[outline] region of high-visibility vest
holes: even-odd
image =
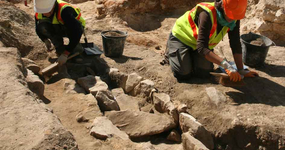
[[[81,22],[82,26],[86,27],[85,26],[85,20],[81,15],[80,9],[76,7],[71,6],[70,4],[66,2],[61,0],[57,0],[58,4],[58,12],[54,12],[53,21],[52,19],[52,24],[64,24],[64,22],[61,17],[61,14],[64,9],[64,8],[69,7],[73,8],[76,12],[78,14],[75,18],[79,21]],[[41,13],[35,13],[35,17],[39,20],[44,19],[50,19],[47,17],[43,16],[43,14]]]
[[[209,49],[213,49],[223,38],[228,31],[230,31],[228,27],[224,26],[221,31],[217,35],[217,13],[214,4],[214,2],[210,3],[206,3],[204,2],[196,5],[192,10],[188,11],[182,16],[178,18],[172,30],[172,34],[182,42],[187,45],[196,50],[198,34],[199,30],[198,27],[194,21],[196,17],[197,13],[199,9],[202,9],[208,12],[210,15],[212,23],[211,31],[210,31],[208,47]]]

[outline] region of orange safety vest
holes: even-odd
[[[57,0],[58,4],[58,12],[55,12],[53,17],[52,24],[64,24],[64,22],[61,17],[61,14],[64,8],[68,7],[72,7],[77,13],[76,19],[81,22],[81,23],[85,28],[85,21],[83,17],[81,15],[80,9],[72,6],[68,3],[64,1],[60,0]],[[40,13],[35,13],[35,16],[37,20],[45,19],[49,19],[49,18],[44,16]]]
[[[212,26],[209,37],[208,49],[212,49],[222,40],[225,35],[229,30],[229,28],[225,26],[222,29],[218,34],[217,31],[217,13],[214,5],[215,3],[214,2],[210,3],[209,3],[203,2],[205,3],[200,3],[195,6],[192,10],[188,11],[182,16],[178,18],[172,30],[172,34],[177,38],[183,43],[189,46],[195,50],[196,50],[198,34],[199,30],[198,27],[194,21],[196,17],[197,13],[199,9],[202,9],[208,12],[210,15],[212,23]]]

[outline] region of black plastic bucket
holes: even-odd
[[[273,41],[266,37],[261,35],[256,34],[249,32],[251,33],[241,35],[241,40],[243,55],[243,62],[247,65],[253,67],[259,66],[264,64],[269,48],[273,43]],[[264,44],[260,46],[250,44],[250,42],[258,39],[258,38],[262,39],[262,41]]]
[[[109,31],[104,31],[101,33],[103,44],[103,49],[105,56],[110,57],[118,57],[122,56],[124,48],[125,41],[127,36],[127,32],[124,32],[115,30],[111,30]]]

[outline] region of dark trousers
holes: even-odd
[[[167,48],[166,53],[168,57],[170,66],[175,77],[179,79],[187,79],[191,76],[195,76],[203,78],[209,77],[210,76],[209,72],[213,71],[213,63],[212,63],[205,59],[205,57],[199,54],[198,54],[197,50],[194,50],[190,47],[184,44],[178,39],[171,34],[173,33],[171,33],[167,42]]]

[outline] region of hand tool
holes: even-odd
[[[244,86],[245,84],[243,80],[243,79],[240,81],[235,82],[230,80],[230,77],[225,73],[210,72],[210,74],[214,76],[219,78],[219,84],[220,84],[227,87],[231,87]]]
[[[46,83],[52,75],[56,72],[58,71],[59,66],[58,62],[56,62],[52,64],[45,68],[40,71],[40,76],[41,74],[44,78]],[[80,54],[81,53],[77,52],[75,53],[70,56],[69,56],[67,60],[68,60]]]

